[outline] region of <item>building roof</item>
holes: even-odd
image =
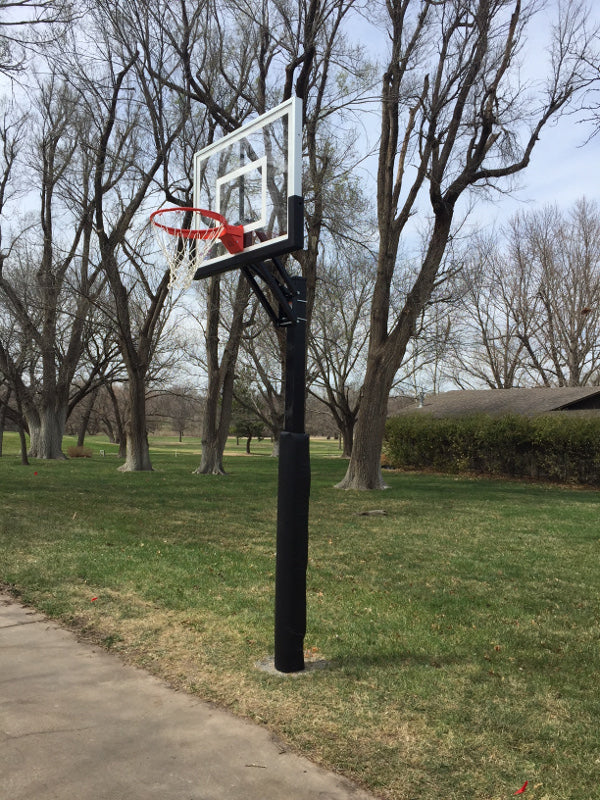
[[[600,406],[600,387],[572,387],[550,388],[536,388],[495,389],[485,390],[457,390],[426,397],[422,405],[414,404],[399,411],[400,414],[414,413],[429,414],[436,417],[461,416],[480,413],[494,415],[501,415],[515,413],[529,416],[578,407],[584,401],[588,401],[597,396]]]

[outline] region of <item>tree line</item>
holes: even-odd
[[[595,351],[581,342],[593,330],[596,308],[589,284],[571,303],[579,321],[559,319],[560,291],[569,261],[557,262],[552,280],[542,233],[544,213],[557,242],[556,209],[514,221],[512,238],[478,239],[461,250],[459,231],[467,201],[497,190],[510,191],[511,180],[526,168],[543,128],[562,114],[591,104],[598,75],[598,32],[584,2],[558,6],[548,32],[548,61],[544,82],[527,85],[519,76],[529,34],[540,19],[538,3],[515,0],[391,0],[378,4],[347,0],[178,0],[83,0],[71,4],[20,2],[38,16],[22,20],[22,38],[8,7],[0,6],[1,71],[10,79],[0,114],[0,412],[29,433],[32,456],[60,459],[66,419],[98,394],[127,391],[124,470],[150,470],[146,412],[148,389],[192,363],[202,365],[205,376],[201,472],[220,472],[234,402],[255,409],[276,441],[282,422],[283,340],[262,318],[243,276],[213,277],[183,298],[169,292],[169,272],[158,256],[147,226],[149,212],[165,203],[192,205],[192,157],[200,148],[296,93],[304,102],[305,249],[293,257],[307,280],[310,335],[310,390],[326,403],[344,437],[349,466],[342,488],[381,488],[380,457],[388,399],[398,380],[421,381],[428,370],[459,383],[595,381]],[[359,126],[378,107],[375,181],[366,181],[358,166],[366,156]],[[366,14],[384,53],[372,56],[358,34]],[[597,221],[597,208],[582,201],[572,213]],[[508,326],[500,330],[502,301],[510,306]],[[422,220],[418,245],[414,243],[414,216]],[[514,275],[495,277],[510,260]],[[563,219],[563,242],[574,221]],[[527,277],[517,277],[519,257]],[[555,343],[546,335],[551,318]]]

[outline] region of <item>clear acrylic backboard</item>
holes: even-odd
[[[230,270],[243,265],[302,249],[303,243],[302,154],[302,100],[294,97],[204,148],[194,157],[194,204],[196,208],[209,209],[225,217],[230,225],[243,225],[244,245],[242,252],[233,253],[218,241],[193,277],[198,279]]]

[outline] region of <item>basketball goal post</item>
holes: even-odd
[[[284,396],[284,424],[279,443],[275,586],[274,657],[275,669],[285,674],[304,670],[304,640],[306,633],[306,577],[308,562],[308,521],[310,486],[309,438],[305,431],[306,358],[306,279],[288,274],[282,256],[303,249],[302,146],[302,100],[294,97],[198,152],[194,161],[194,206],[159,209],[150,216],[153,228],[171,271],[171,285],[184,289],[199,280],[240,268],[274,325],[286,329]]]

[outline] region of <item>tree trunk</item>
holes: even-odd
[[[234,369],[234,364],[226,364],[224,359],[220,367],[218,361],[218,346],[219,342],[218,331],[220,303],[220,280],[218,276],[210,279],[208,292],[207,325],[206,341],[208,365],[208,383],[201,442],[202,442],[201,463],[193,474],[203,474],[222,475],[226,474],[223,465],[223,454],[225,442],[221,448],[222,437],[220,433],[224,418],[224,411],[221,396],[228,371]]]
[[[21,464],[26,466],[29,465],[27,450],[27,443],[24,428],[22,422],[19,422],[18,427],[19,436],[20,442],[20,446]]]
[[[403,308],[393,329],[388,332],[390,285],[389,277],[393,274],[393,254],[397,249],[397,243],[386,252],[380,252],[377,279],[373,294],[371,317],[371,336],[364,383],[361,393],[353,447],[347,474],[337,488],[366,490],[386,488],[381,472],[381,454],[386,425],[388,400],[395,376],[401,365],[417,319],[430,298],[450,233],[453,209],[446,204],[437,210],[430,240],[420,271],[407,296]]]
[[[391,384],[384,372],[372,367],[367,369],[361,396],[360,411],[356,425],[350,461],[346,475],[336,488],[363,490],[383,489],[388,488],[383,480],[381,466],[381,448],[385,430],[387,406]]]
[[[272,443],[271,458],[278,458],[280,451],[280,444],[279,431],[272,431]]]
[[[107,389],[112,405],[115,419],[115,423],[117,430],[115,434],[109,419],[105,421],[109,428],[109,435],[110,441],[119,444],[119,450],[118,454],[120,458],[126,458],[126,436],[118,401],[116,394],[112,385],[108,383]]]
[[[224,359],[224,363],[221,366],[221,381],[209,382],[209,390],[203,424],[201,464],[193,473],[198,474],[226,475],[223,464],[223,456],[227,441],[232,409],[235,360]]]
[[[134,374],[130,374],[129,386],[130,416],[126,434],[126,461],[119,469],[119,471],[152,471],[152,466],[150,458],[146,422],[146,410],[145,383],[144,378]]]
[[[34,458],[50,460],[62,460],[66,458],[62,450],[62,443],[67,412],[66,407],[47,407],[43,408],[34,416],[27,414],[27,418],[30,435],[30,444],[29,455]]]
[[[219,445],[218,435],[211,436],[206,439],[203,435],[202,442],[201,462],[198,468],[194,472],[194,474],[226,475],[223,465],[223,451]]]
[[[250,287],[244,275],[240,273],[236,290],[231,327],[220,365],[218,361],[218,331],[220,303],[220,286],[218,277],[212,278],[208,289],[207,329],[208,387],[203,425],[201,463],[193,474],[209,474],[226,475],[223,465],[223,455],[228,436],[232,409],[235,369],[243,326],[243,316],[250,293]]]
[[[88,400],[81,422],[78,434],[77,445],[79,447],[83,447],[89,422],[95,403],[97,395],[97,390],[90,393]]]
[[[3,447],[3,438],[6,418],[7,408],[10,397],[10,391],[8,391],[6,396],[4,400],[0,406],[0,457],[2,457]]]
[[[354,437],[355,419],[347,419],[343,421],[340,427],[340,431],[342,443],[342,458],[350,458],[353,450]]]
[[[218,427],[215,431],[211,425],[204,427],[204,433],[202,437],[202,445],[201,462],[199,466],[193,474],[227,475],[223,465],[223,456],[228,436],[228,426],[231,413],[226,410],[221,409],[220,417]]]
[[[29,465],[27,450],[27,444],[23,421],[23,414],[22,405],[20,399],[17,394],[18,429],[20,444],[21,464],[25,466]]]
[[[118,443],[117,435],[116,437],[111,421],[104,417],[101,424],[101,428],[106,434],[109,440],[111,444]]]

